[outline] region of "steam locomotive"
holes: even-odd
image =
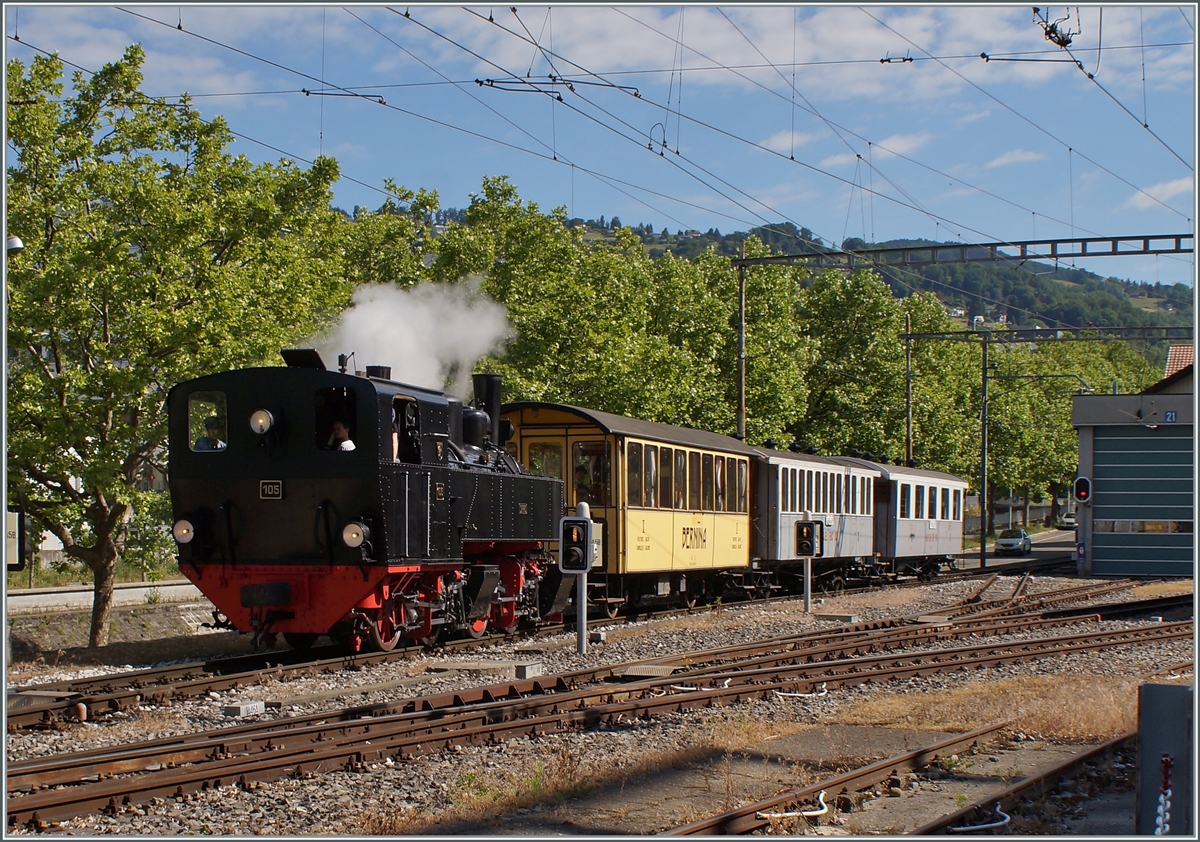
[[[561,613],[572,590],[547,550],[563,510],[563,483],[557,479],[531,475],[501,447],[506,430],[499,422],[499,377],[477,374],[473,386],[483,408],[468,406],[447,394],[391,381],[389,368],[369,366],[362,375],[327,368],[316,351],[298,348],[282,352],[287,365],[222,372],[178,384],[169,392],[170,489],[180,570],[215,605],[218,624],[255,635],[255,643],[271,643],[280,632],[293,647],[311,645],[322,633],[357,648],[391,649],[402,640],[430,642],[452,630],[480,637],[490,628],[505,631]]]

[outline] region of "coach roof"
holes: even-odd
[[[563,404],[533,401],[525,401],[505,404],[501,407],[502,414],[528,409],[544,409],[572,414],[599,427],[604,433],[626,436],[667,443],[728,452],[750,457],[756,455],[759,451],[732,437],[705,431],[631,418],[619,415]]]

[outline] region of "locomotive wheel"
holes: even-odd
[[[486,635],[488,631],[488,618],[484,617],[470,622],[464,627],[468,636],[473,639],[480,639]]]
[[[606,601],[602,603],[602,610],[607,619],[615,619],[620,612],[622,603]]]
[[[384,652],[394,651],[400,640],[400,635],[388,618],[381,618],[370,624],[370,638],[375,649]]]
[[[315,633],[303,633],[293,632],[289,633],[285,632],[284,637],[288,644],[295,649],[304,649],[311,648],[317,640],[319,635]]]

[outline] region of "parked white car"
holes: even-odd
[[[1068,530],[1074,530],[1077,526],[1076,514],[1073,512],[1067,512],[1060,515],[1057,525],[1059,529]]]
[[[1031,554],[1031,538],[1024,529],[1015,528],[1002,531],[995,542],[995,551],[997,555],[1010,553],[1024,555]]]

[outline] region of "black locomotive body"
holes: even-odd
[[[370,367],[364,377],[326,369],[315,352],[284,352],[289,366],[235,370],[178,384],[170,391],[170,484],[181,571],[211,600],[228,625],[263,638],[282,632],[293,644],[307,644],[321,634],[386,651],[404,639],[429,641],[452,629],[480,636],[490,627],[505,630],[561,612],[571,592],[548,551],[563,509],[562,481],[530,475],[504,451],[499,414],[499,377],[476,375],[476,391],[491,414],[443,393],[391,381],[388,369]]]

